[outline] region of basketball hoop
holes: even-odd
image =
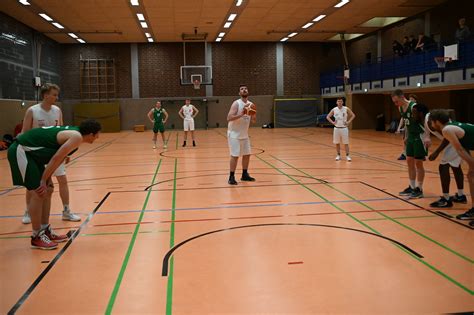
[[[193,84],[195,90],[199,90],[200,88],[201,82],[199,80],[195,80],[194,79]]]
[[[437,64],[437,65],[439,69],[444,69],[446,67],[446,63],[452,61],[452,58],[450,57],[435,57],[434,59]]]

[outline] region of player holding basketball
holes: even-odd
[[[47,83],[42,86],[40,92],[43,99],[41,103],[31,106],[26,112],[23,121],[22,133],[26,132],[33,128],[55,126],[59,126],[63,125],[63,121],[61,109],[58,106],[54,105],[57,100],[60,89],[56,84]],[[71,221],[79,221],[82,219],[79,216],[72,213],[69,207],[69,194],[68,183],[66,173],[66,164],[70,161],[67,157],[64,162],[55,170],[54,175],[58,181],[60,197],[62,201],[63,205],[62,220]],[[25,225],[31,223],[31,219],[29,213],[28,208],[31,198],[32,191],[26,191],[26,209],[22,221]]]
[[[346,160],[350,162],[351,160],[349,150],[349,134],[348,127],[350,123],[354,120],[356,116],[349,107],[344,106],[344,101],[342,97],[337,98],[337,106],[332,109],[326,118],[330,123],[334,125],[333,138],[333,142],[336,146],[337,155],[335,161],[341,161],[340,150],[340,145],[341,141],[345,146]],[[334,121],[330,118],[334,116]],[[349,120],[348,118],[349,114],[350,116]]]
[[[31,199],[28,205],[32,227],[31,247],[41,249],[55,249],[60,242],[67,241],[68,237],[64,235],[58,235],[50,228],[49,218],[51,203],[51,198],[54,188],[51,178],[55,171],[63,162],[72,153],[83,143],[92,143],[98,138],[101,127],[99,123],[93,120],[85,120],[79,127],[61,126],[52,126],[32,129],[18,136],[13,144],[8,149],[8,159],[14,185],[23,186],[31,193]]]
[[[450,143],[462,159],[467,163],[469,167],[467,177],[469,184],[471,196],[471,209],[464,213],[457,216],[456,218],[463,220],[474,220],[474,158],[470,154],[469,150],[474,150],[474,125],[472,124],[455,122],[450,121],[448,112],[441,110],[433,110],[430,114],[429,120],[433,129],[441,133],[446,140]],[[471,221],[469,225],[474,226],[474,221]]]
[[[185,147],[186,145],[188,131],[192,132],[191,133],[191,137],[193,142],[193,146],[196,146],[195,142],[194,129],[195,131],[194,121],[194,117],[196,117],[199,112],[197,108],[193,105],[192,106],[191,101],[189,98],[185,100],[185,105],[183,105],[179,112],[179,116],[183,119],[184,139],[183,145],[181,146]]]
[[[405,132],[404,142],[406,151],[409,180],[409,187],[398,194],[402,196],[407,196],[410,198],[423,198],[423,191],[422,187],[425,175],[425,171],[423,166],[423,162],[427,155],[427,147],[431,144],[430,139],[429,131],[425,130],[423,121],[418,121],[412,114],[413,107],[416,103],[405,98],[403,91],[398,89],[393,92],[391,97],[393,102],[399,109],[401,116],[404,120]]]
[[[165,130],[164,125],[168,119],[168,114],[165,109],[161,107],[161,102],[157,101],[154,108],[149,111],[147,115],[150,121],[154,124],[153,129],[153,133],[154,133],[152,141],[154,142],[153,149],[156,149],[157,135],[158,132],[162,133],[161,134],[162,139],[163,143],[163,148],[166,149],[167,145],[165,139]]]
[[[239,94],[241,98],[233,102],[230,109],[227,117],[228,125],[228,130],[227,135],[231,158],[230,159],[230,173],[228,181],[228,184],[233,185],[237,185],[237,181],[235,179],[235,172],[239,157],[242,156],[242,172],[241,181],[255,181],[255,179],[250,176],[248,172],[251,150],[251,146],[248,131],[251,122],[256,123],[256,111],[249,108],[255,105],[248,100],[249,93],[247,85],[240,85],[239,90]]]

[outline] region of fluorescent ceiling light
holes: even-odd
[[[60,24],[56,22],[51,23],[56,27],[60,29],[64,29],[64,27]]]
[[[389,25],[400,21],[406,19],[406,17],[375,17],[365,22],[360,25],[362,27],[384,27]]]
[[[79,38],[79,39],[76,40],[81,43],[85,43],[85,41]]]
[[[351,33],[347,34],[344,34],[344,39],[347,40],[351,40],[364,35],[365,34],[357,33]],[[340,41],[341,39],[339,34],[338,34],[334,36],[328,39],[328,40],[335,41]]]
[[[220,32],[218,36],[219,37],[224,37],[225,36],[225,32]]]
[[[342,1],[335,5],[334,7],[339,8],[347,4],[348,2],[349,4],[349,0],[342,0]]]
[[[320,15],[314,19],[313,18],[313,22],[317,22],[321,20],[327,16],[325,15]]]
[[[237,14],[230,14],[228,20],[228,21],[232,21],[236,18]]]
[[[140,22],[142,28],[148,28],[148,26],[146,22]]]
[[[30,3],[26,0],[19,0],[20,3],[24,5],[30,5]]]
[[[217,39],[214,41],[219,42],[222,40],[222,37],[217,37],[219,38],[215,38]]]
[[[148,38],[148,42],[154,42],[153,38]]]
[[[287,37],[284,38],[279,41],[284,42],[286,41],[290,38]]]
[[[139,6],[139,4],[138,0],[130,0],[131,5],[134,6]]]
[[[236,6],[238,7],[239,6],[242,4],[243,0],[237,0]]]
[[[69,36],[75,39],[76,39],[79,37],[73,33],[68,33]]]
[[[301,27],[304,29],[306,29],[312,26],[314,23],[310,22]]]
[[[137,15],[139,21],[145,21],[144,15],[140,13],[135,14]]]
[[[294,32],[290,34],[289,33],[288,38],[289,38],[293,37],[299,33]]]
[[[151,34],[147,32],[145,34],[147,38],[151,37]]]
[[[226,22],[224,26],[224,28],[230,28],[230,27],[232,23],[233,22]]]
[[[40,16],[47,21],[53,21],[53,19],[46,14],[44,13],[39,13]]]

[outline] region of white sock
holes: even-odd
[[[449,193],[443,193],[443,195],[444,199],[449,200],[450,196],[449,198]]]
[[[458,189],[458,194],[459,196],[463,196],[464,194],[464,190],[462,189]]]
[[[69,212],[70,210],[69,205],[67,204],[64,205],[64,210],[62,211],[66,212]]]
[[[417,187],[421,189],[419,190],[422,190],[422,186],[423,184],[419,182],[417,182]]]
[[[37,236],[40,230],[32,230],[32,236],[35,237]]]
[[[48,224],[41,224],[41,230],[47,229],[46,228],[50,225]]]
[[[409,182],[410,187],[413,189],[416,187],[416,183],[415,182],[417,181],[413,180],[410,179]]]

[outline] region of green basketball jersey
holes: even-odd
[[[465,131],[465,133],[464,137],[459,139],[459,141],[464,148],[468,150],[474,150],[474,125],[469,123],[451,122],[450,122],[446,125],[451,125],[459,127]]]
[[[155,124],[161,124],[163,123],[163,119],[164,113],[163,115],[164,109],[162,108],[158,108],[160,109],[154,108],[153,113],[153,118],[155,122]]]
[[[417,103],[410,101],[410,102],[405,112],[401,106],[399,109],[401,116],[404,120],[406,130],[407,129],[409,137],[410,136],[416,136],[424,132],[424,128],[420,123],[416,122],[416,121],[412,114],[412,110],[413,106]]]
[[[52,157],[59,149],[61,145],[57,142],[57,134],[62,131],[68,130],[72,130],[79,131],[79,127],[65,126],[52,126],[48,127],[35,128],[30,130],[18,136],[16,141],[21,145],[25,147],[28,154],[33,157],[39,162],[47,164]]]

